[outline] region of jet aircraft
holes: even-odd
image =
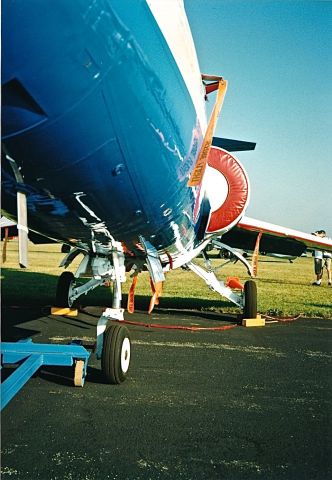
[[[223,248],[233,249],[227,241],[229,234],[238,239],[238,248],[246,248],[245,238],[253,238],[262,232],[283,240],[297,252],[307,247],[332,250],[332,242],[306,234],[270,226],[244,216],[250,196],[249,178],[239,160],[230,152],[255,148],[253,143],[213,137],[228,82],[221,76],[201,74],[194,44],[182,1],[162,2],[158,0],[93,0],[45,2],[41,0],[30,2],[5,0],[2,4],[2,214],[18,223],[21,266],[27,266],[27,237],[36,242],[54,241],[64,244],[67,251],[61,266],[67,268],[79,254],[83,257],[77,272],[64,271],[59,279],[56,297],[57,305],[72,307],[80,296],[100,285],[113,282],[112,307],[105,312],[97,326],[97,350],[105,375],[111,383],[120,383],[126,378],[130,356],[130,340],[126,327],[120,324],[108,326],[109,319],[122,320],[121,285],[129,273],[133,278],[127,310],[133,311],[134,288],[138,273],[149,270],[153,290],[150,311],[158,300],[167,271],[180,267],[189,268],[203,279],[207,285],[241,308],[247,318],[255,317],[257,312],[256,287],[253,280],[247,280],[243,290],[236,291],[217,278],[213,271],[196,264],[194,260],[215,238],[222,239]],[[208,95],[215,96],[213,111],[208,121],[205,102]],[[88,283],[80,283],[80,276],[92,276]]]

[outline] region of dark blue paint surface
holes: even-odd
[[[59,240],[70,240],[90,249],[92,240],[106,246],[110,235],[132,247],[142,234],[159,250],[168,249],[179,235],[184,246],[194,243],[193,192],[187,186],[187,166],[193,164],[203,138],[192,102],[181,75],[161,32],[145,2],[99,0],[95,2],[61,0],[46,3],[40,0],[32,2],[3,2],[3,60],[2,64],[3,108],[2,140],[8,153],[22,169],[24,188],[28,193],[29,227]],[[5,174],[3,207],[6,212],[15,215],[16,186],[4,161]]]

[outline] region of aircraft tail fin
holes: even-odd
[[[229,139],[217,137],[213,137],[212,145],[226,150],[230,152],[237,151],[241,151],[254,150],[256,146],[256,143],[238,140]]]

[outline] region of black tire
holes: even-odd
[[[56,306],[69,308],[73,306],[74,302],[69,300],[69,293],[75,282],[75,278],[72,272],[63,272],[60,276],[58,280],[56,294]]]
[[[219,257],[223,259],[232,259],[234,256],[231,252],[224,249],[220,249],[219,252]]]
[[[257,288],[256,284],[253,280],[249,280],[245,282],[244,289],[244,308],[243,312],[244,318],[256,318],[257,316]]]
[[[131,346],[128,328],[121,325],[115,324],[108,327],[104,334],[103,347],[101,361],[101,367],[104,375],[108,383],[113,384],[120,384],[126,379],[129,369],[131,353]]]
[[[61,249],[61,253],[65,253],[65,254],[69,253],[71,249],[70,245],[64,244],[62,244]]]

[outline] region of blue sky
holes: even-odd
[[[258,142],[255,151],[236,154],[249,174],[251,186],[251,200],[247,215],[266,221],[308,232],[322,228],[332,237],[332,55],[332,1],[205,0],[185,0],[185,7],[195,43],[201,70],[205,73],[222,75],[229,81],[228,89],[216,131],[217,136]]]

